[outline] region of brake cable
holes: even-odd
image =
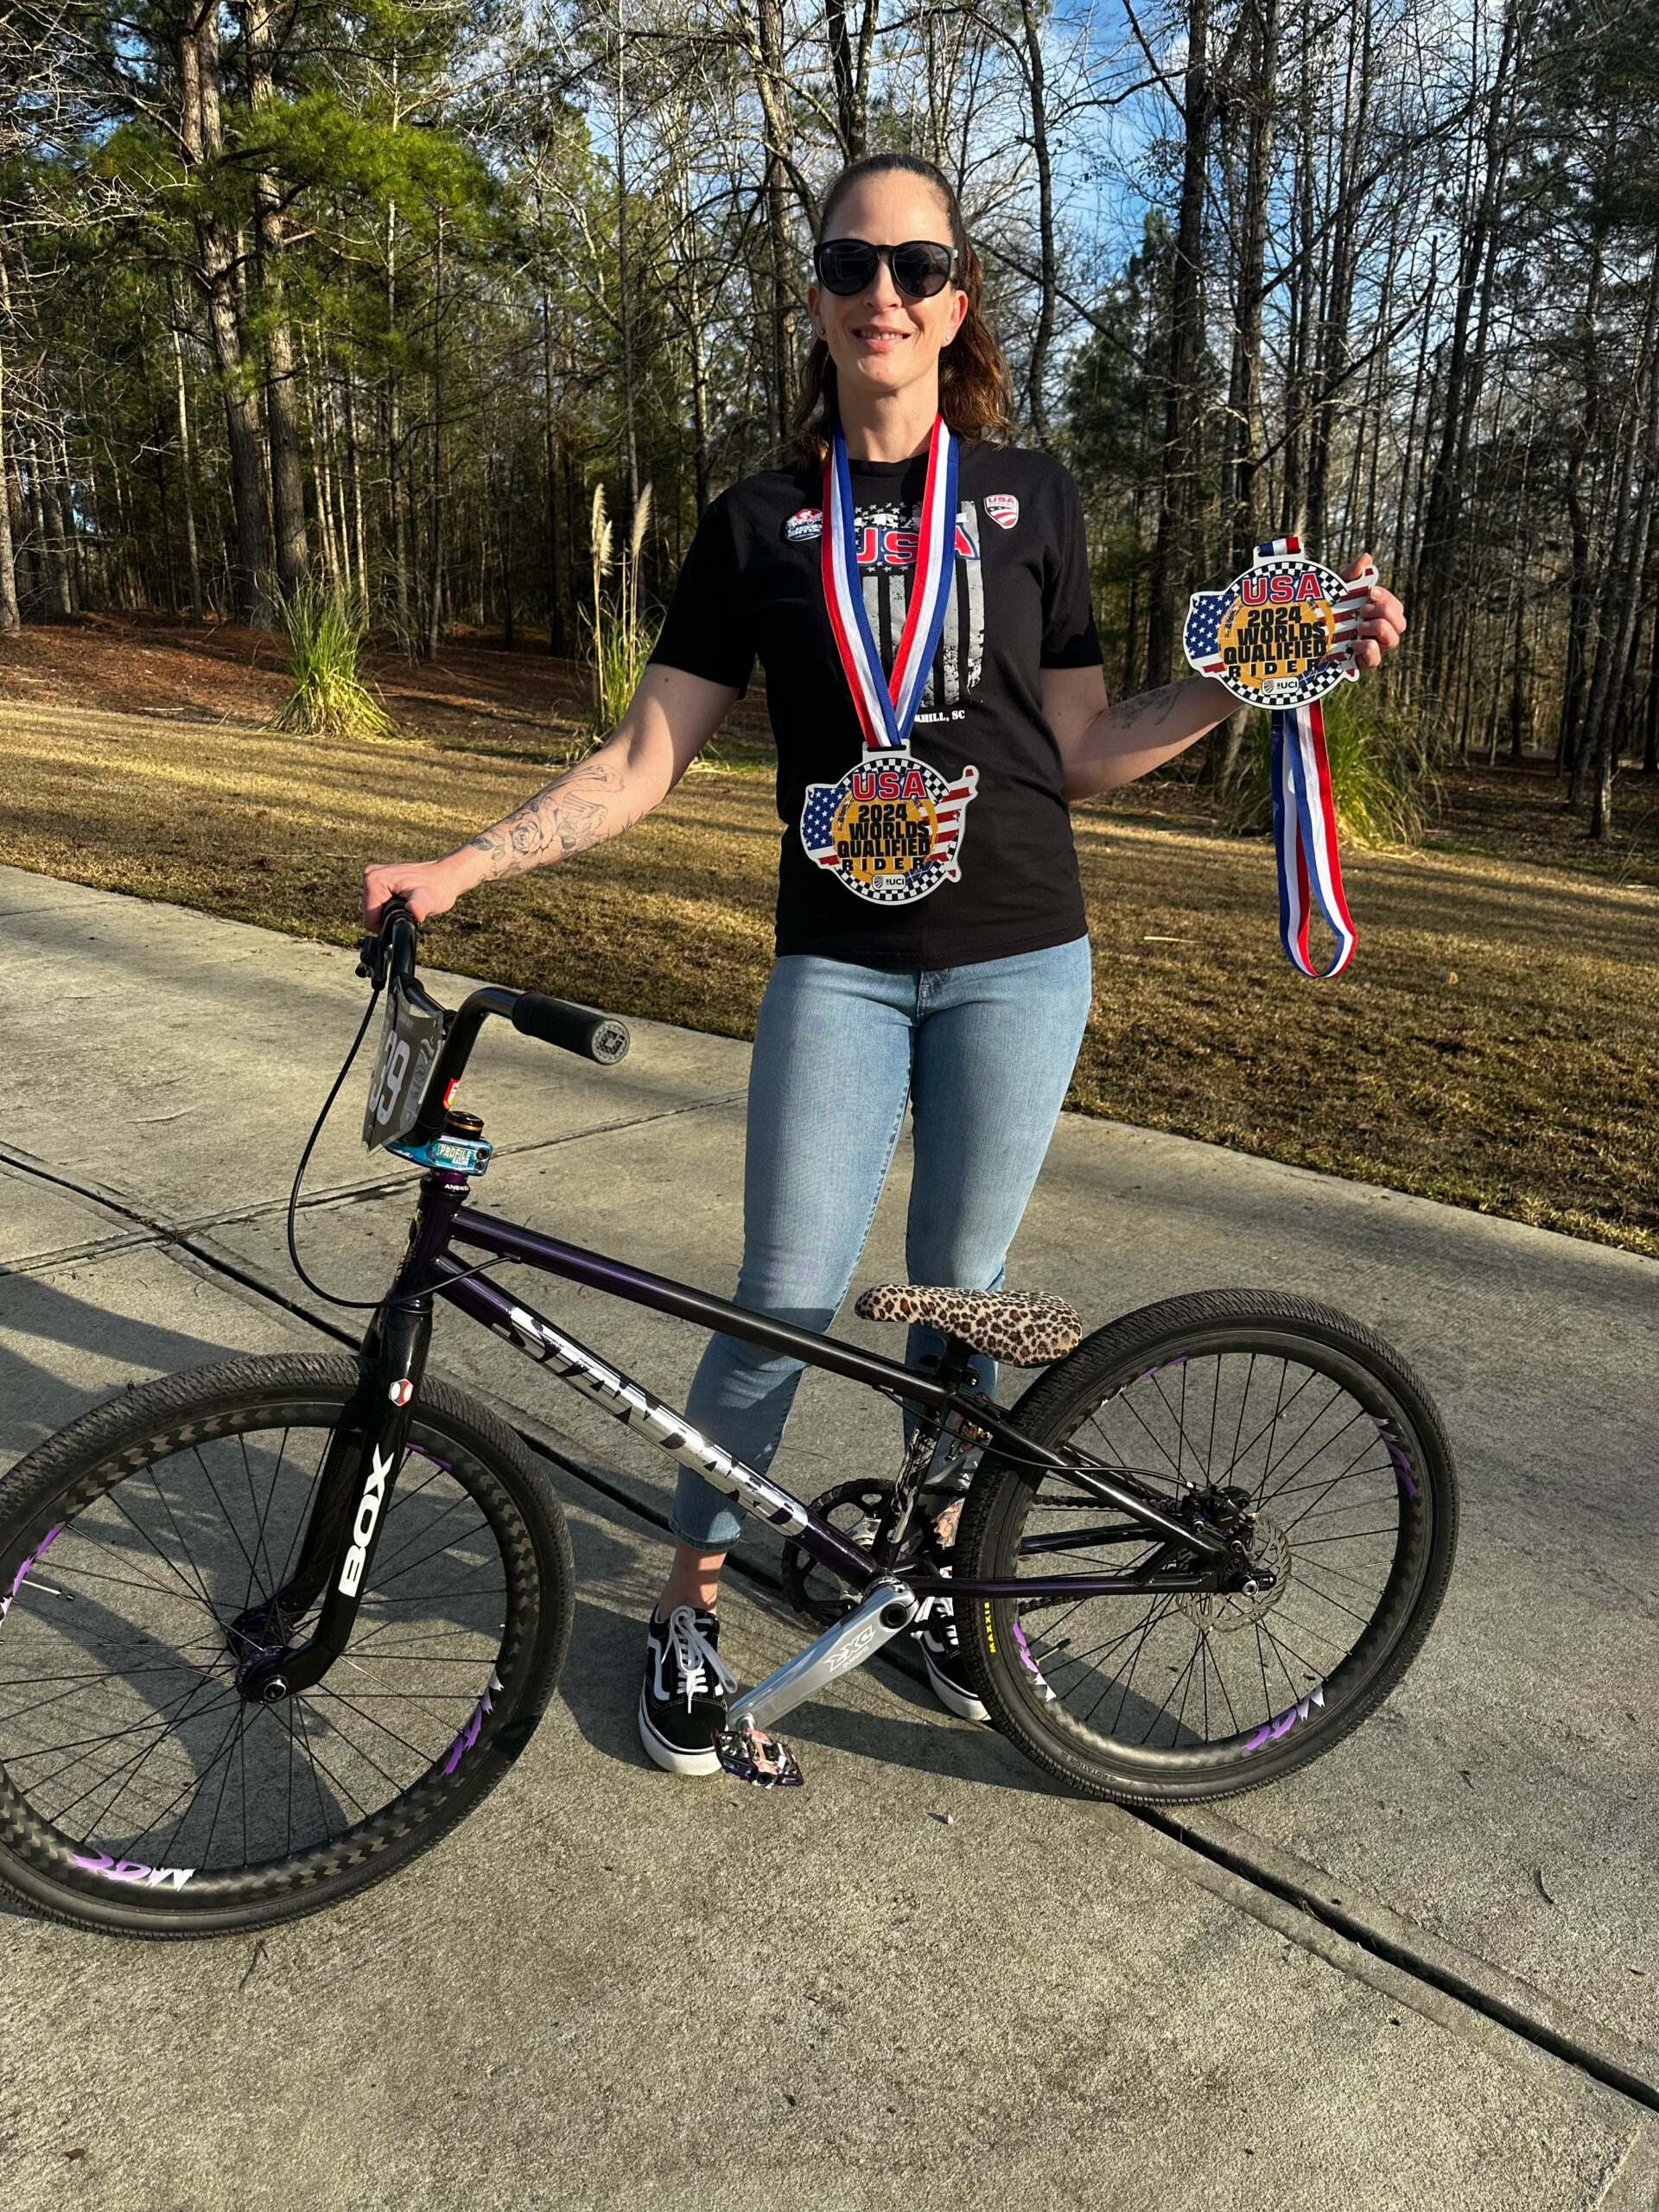
[[[356,1058],[382,995],[382,987],[377,983],[357,1033],[319,1115],[302,1152],[290,1191],[287,1213],[287,1243],[290,1261],[302,1282],[315,1295],[332,1306],[352,1310],[375,1311],[385,1300],[360,1300],[340,1297],[323,1288],[308,1274],[299,1256],[296,1234],[296,1216],[303,1176],[329,1115]]]
[[[360,1300],[346,1298],[326,1290],[311,1277],[299,1257],[296,1241],[296,1217],[303,1177],[313,1153],[340,1090],[351,1071],[382,995],[383,985],[375,983],[364,1018],[303,1148],[290,1191],[287,1211],[287,1245],[291,1264],[303,1285],[325,1303],[346,1310],[374,1311],[391,1300]],[[451,1284],[484,1274],[491,1267],[510,1263],[509,1255],[499,1255],[446,1279]]]

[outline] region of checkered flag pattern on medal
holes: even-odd
[[[1341,680],[1355,677],[1354,653],[1370,589],[1377,578],[1375,565],[1368,563],[1362,574],[1328,598],[1335,624],[1330,651],[1296,677],[1282,679],[1272,694],[1272,703],[1294,709],[1325,695]],[[1226,677],[1226,665],[1219,652],[1219,628],[1234,600],[1234,590],[1220,593],[1194,594],[1184,632],[1184,644],[1191,664],[1202,674]],[[1294,541],[1281,541],[1258,550],[1263,556],[1294,550]],[[1306,568],[1318,573],[1312,563]]]

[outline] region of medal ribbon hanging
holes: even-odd
[[[1353,956],[1357,939],[1342,881],[1328,753],[1321,702],[1315,697],[1300,705],[1271,709],[1271,782],[1282,944],[1292,963],[1306,976],[1328,979],[1340,974]],[[1344,654],[1351,663],[1362,607],[1376,571],[1371,570],[1333,608],[1338,621],[1332,655]],[[1307,939],[1314,901],[1337,940],[1331,963],[1323,971],[1314,965]],[[1260,557],[1300,554],[1300,539],[1286,537],[1262,543],[1256,548]]]
[[[905,749],[923,699],[942,632],[954,565],[958,474],[958,442],[938,416],[930,442],[915,563],[912,572],[906,617],[890,679],[885,673],[867,612],[858,564],[849,462],[843,432],[837,423],[824,480],[821,563],[825,601],[836,643],[858,715],[867,753]]]

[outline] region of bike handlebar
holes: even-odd
[[[417,1141],[428,1141],[444,1129],[447,1098],[461,1075],[485,1018],[493,1013],[509,1019],[516,1031],[603,1065],[613,1065],[627,1055],[632,1040],[626,1023],[595,1009],[535,992],[512,992],[489,986],[474,992],[452,1014],[436,1007],[416,980],[417,925],[400,895],[392,897],[383,910],[378,931],[361,939],[359,972],[372,978],[378,988],[396,984],[443,1018],[443,1041],[427,1084],[411,1136]]]
[[[626,1056],[632,1040],[626,1025],[617,1019],[582,1006],[531,991],[518,995],[510,1017],[515,1030],[605,1065],[613,1065]]]

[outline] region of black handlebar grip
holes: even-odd
[[[512,1015],[512,1027],[519,1032],[602,1065],[613,1065],[627,1055],[631,1042],[630,1033],[623,1021],[592,1009],[533,992],[519,994]]]

